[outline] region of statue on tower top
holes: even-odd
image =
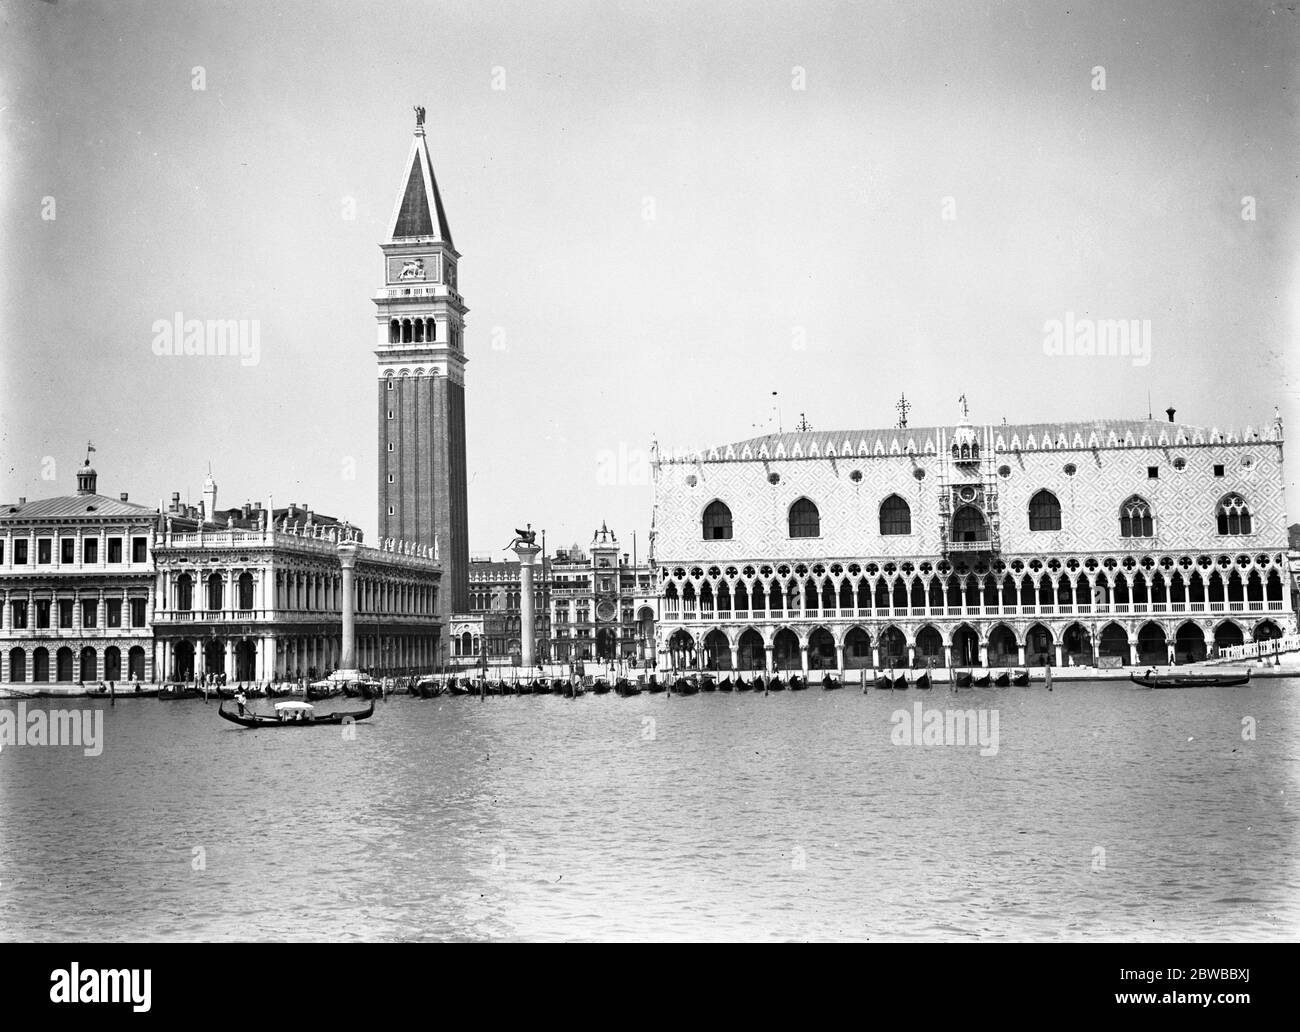
[[[422,126],[425,124],[425,116],[426,110],[424,106],[417,105],[413,107],[416,117],[416,126]]]

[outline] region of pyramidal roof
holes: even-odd
[[[419,237],[435,239],[454,249],[454,244],[434,173],[423,124],[418,122],[404,168],[402,184],[390,221],[389,241]]]

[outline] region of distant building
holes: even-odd
[[[522,614],[519,564],[517,560],[495,561],[485,558],[472,558],[469,567],[469,617],[481,620],[482,652],[486,654],[490,663],[509,662],[521,652],[521,630]],[[548,578],[551,564],[544,556],[538,563],[535,575],[535,655],[546,657],[550,631]]]
[[[954,426],[781,433],[679,455],[654,456],[656,565],[663,608],[660,646],[664,659],[680,666],[741,669],[1147,664],[1200,659],[1213,650],[1295,631],[1296,621],[1290,579],[1280,417],[1264,427],[1224,431],[1176,422],[1171,408],[1168,422],[1150,419],[977,426],[964,418]]]
[[[153,548],[156,575],[154,621],[160,668],[168,678],[183,680],[215,672],[235,681],[322,676],[340,665],[342,638],[342,565],[339,543],[361,540],[361,532],[349,524],[292,503],[271,513],[259,504],[224,510],[216,509],[216,486],[209,476],[203,510],[213,514],[207,521],[180,507],[176,494]],[[354,576],[357,667],[377,675],[427,671],[440,656],[442,624],[438,617],[441,568],[431,549],[382,539],[380,548],[361,546],[357,551]]]
[[[557,663],[585,660],[622,661],[651,665],[655,662],[656,588],[649,562],[638,562],[621,548],[615,534],[602,525],[586,551],[560,550],[549,564],[550,658]]]
[[[214,673],[238,682],[321,674],[340,665],[343,562],[353,563],[358,667],[376,674],[430,670],[440,659],[443,625],[438,616],[441,567],[434,548],[387,539],[352,550],[361,533],[346,523],[293,504],[270,512],[259,504],[218,510],[217,485],[209,472],[200,506],[182,505],[177,493],[165,512],[97,494],[97,473],[87,463],[78,473],[78,494],[0,506],[0,682],[15,684],[182,679]]]
[[[130,502],[126,493],[113,497],[97,494],[97,474],[87,461],[77,474],[77,494],[30,501],[25,498],[0,507],[0,654],[2,681],[10,683],[150,681],[154,678],[152,618],[153,561],[151,547],[158,518],[157,510]]]

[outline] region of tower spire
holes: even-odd
[[[414,107],[416,118],[411,145],[404,168],[402,184],[389,224],[388,242],[417,238],[433,239],[454,248],[454,244],[428,150],[425,123],[425,108],[418,105]]]

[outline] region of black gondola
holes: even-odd
[[[906,675],[902,675],[892,680],[892,689],[896,691],[908,690],[909,684]]]
[[[1016,686],[1027,686],[1030,682],[1030,675],[1028,670],[1019,670],[1012,673],[1012,684]]]
[[[931,675],[927,672],[922,674],[917,677],[914,683],[914,687],[918,690],[930,690],[933,686]]]
[[[594,682],[592,691],[599,695],[607,694],[611,690],[611,686],[609,682],[603,678],[597,678]]]
[[[1163,689],[1206,687],[1230,687],[1246,685],[1250,680],[1251,674],[1249,670],[1242,673],[1208,674],[1147,674],[1141,675],[1131,674],[1130,678],[1134,683],[1146,688]]]
[[[988,673],[978,676],[972,676],[971,683],[974,687],[988,687],[991,682],[991,677]]]
[[[893,683],[892,679],[885,675],[879,675],[875,680],[874,685],[877,690],[893,690]]]
[[[739,676],[736,678],[735,689],[738,692],[748,692],[754,689],[755,685],[754,683],[745,681],[743,677]]]
[[[691,695],[696,694],[699,690],[699,686],[692,680],[685,678],[677,678],[672,685],[672,692],[683,695]]]
[[[357,721],[366,719],[373,715],[374,703],[372,699],[367,709],[358,711],[338,712],[318,715],[312,714],[309,719],[297,720],[282,719],[278,716],[249,713],[243,716],[225,711],[223,702],[219,707],[218,715],[231,722],[246,728],[277,728],[306,727],[324,725],[339,725],[348,720]]]
[[[204,689],[177,683],[166,683],[158,691],[158,698],[164,700],[177,700],[199,698],[204,697]],[[215,694],[216,688],[210,690]]]
[[[656,694],[663,693],[666,689],[665,684],[658,681],[656,677],[652,675],[646,687],[647,692]]]
[[[774,676],[767,681],[766,690],[770,692],[779,691],[785,691],[787,684],[783,679],[778,676]]]
[[[1005,671],[1001,671],[993,677],[993,685],[1000,687],[1006,687],[1011,685],[1011,676],[1009,672]]]
[[[720,692],[734,692],[734,686],[731,678],[729,675],[717,683],[717,690]]]
[[[824,674],[822,681],[822,686],[823,690],[834,690],[842,688],[842,683],[828,674]]]
[[[953,685],[956,688],[968,688],[972,687],[973,677],[971,671],[959,671],[955,673]]]
[[[789,680],[789,690],[794,691],[799,691],[806,690],[808,686],[806,680],[794,674]]]

